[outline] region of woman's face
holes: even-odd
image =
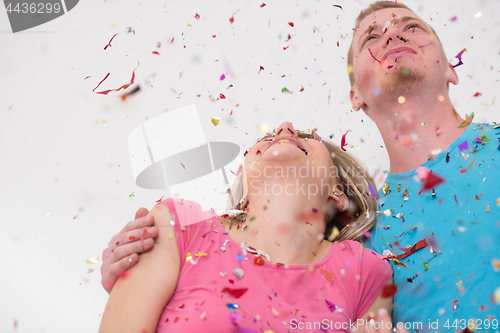
[[[294,128],[290,122],[283,122],[276,130],[259,141],[253,146],[249,150],[244,163],[247,180],[267,178],[277,178],[281,177],[294,178],[300,178],[302,183],[312,182],[317,183],[322,181],[323,184],[327,183],[331,185],[332,179],[336,179],[336,174],[330,153],[322,142],[320,137],[314,132],[310,134],[300,132]]]

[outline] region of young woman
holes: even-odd
[[[235,215],[216,216],[213,212],[201,210],[197,203],[176,199],[164,200],[151,210],[158,233],[154,250],[141,254],[141,260],[118,279],[113,288],[101,322],[100,332],[236,332],[285,332],[297,330],[332,332],[365,331],[367,321],[381,308],[391,310],[393,296],[381,297],[384,286],[391,284],[392,270],[380,255],[363,247],[360,242],[375,222],[376,197],[373,182],[358,162],[334,145],[323,141],[314,133],[310,135],[296,131],[290,123],[286,122],[271,134],[260,140],[248,151],[241,171],[230,195],[228,208],[237,211]],[[121,243],[129,234],[121,232]],[[391,318],[386,312],[382,318]]]

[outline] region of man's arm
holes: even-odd
[[[149,251],[141,255],[141,261],[118,279],[112,290],[101,321],[99,333],[116,332],[146,332],[151,333],[155,332],[163,310],[175,291],[180,271],[180,259],[175,237],[174,228],[170,223],[171,217],[167,206],[163,204],[157,204],[148,215],[152,215],[159,230],[155,251]]]
[[[158,229],[154,224],[153,216],[148,215],[148,210],[143,207],[137,210],[134,221],[129,222],[120,232],[111,239],[108,247],[102,253],[101,277],[102,277],[101,283],[105,290],[110,293],[119,276],[120,276],[137,263],[139,259],[139,253],[152,249],[154,245],[154,239],[158,234]]]

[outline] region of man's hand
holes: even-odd
[[[153,216],[145,216],[150,212],[143,207],[137,210],[134,221],[129,222],[119,233],[112,238],[107,248],[103,251],[102,256],[103,263],[101,267],[102,285],[109,294],[112,288],[119,276],[137,263],[139,258],[139,253],[149,250],[154,246],[154,238],[158,236],[158,228],[154,226],[154,220]]]

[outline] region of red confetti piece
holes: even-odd
[[[83,79],[85,80],[91,77],[92,76],[88,76]]]
[[[108,44],[104,47],[104,51],[105,50],[109,47],[111,47],[111,43],[112,41],[118,33],[116,33],[110,40]]]
[[[419,250],[428,246],[428,244],[425,239],[423,239],[419,241],[409,249],[403,248],[401,249],[406,252],[395,257],[393,257],[399,260],[405,258],[410,255]]]
[[[109,92],[114,91],[118,91],[122,89],[126,89],[127,88],[134,83],[135,77],[135,71],[139,65],[139,61],[137,66],[133,71],[130,83],[122,85],[120,88],[116,89],[112,89],[99,92],[95,92],[98,94],[102,94],[107,95]],[[93,91],[95,91],[100,85],[104,80],[106,80],[110,74],[109,72],[106,76],[98,85]]]
[[[288,22],[288,24],[292,27],[294,27],[294,23],[292,22]]]
[[[337,45],[339,48],[339,41],[337,41]]]
[[[172,37],[171,42],[172,44],[173,42],[175,37]]]
[[[474,97],[478,97],[482,95],[481,93],[477,92],[474,94]]]
[[[262,266],[264,264],[265,260],[261,257],[255,257],[254,262],[255,265],[258,266]]]
[[[226,292],[230,294],[231,295],[236,298],[240,298],[241,296],[247,292],[248,288],[234,289],[229,288],[225,287],[222,290],[222,292]]]
[[[263,2],[260,6],[261,9],[263,7],[267,5],[264,3]]]
[[[397,286],[393,284],[389,284],[391,285],[386,285],[383,289],[381,296],[381,298],[386,298],[394,296],[397,292]]]
[[[347,150],[343,147],[347,146],[346,140],[346,136],[349,131],[350,133],[350,130],[349,130],[342,136],[341,141],[341,148],[344,152],[345,151]]]
[[[183,163],[180,162],[181,166],[185,169],[185,165],[184,167]]]
[[[456,305],[459,301],[457,298],[453,303],[453,310],[454,312],[457,308],[457,305]]]
[[[162,201],[163,199],[163,195],[159,200],[155,201],[158,203]]]
[[[217,35],[212,35],[212,38],[215,38],[216,36]]]
[[[198,13],[196,13],[194,17],[198,20],[200,19],[200,17]]]
[[[229,20],[231,24],[234,23],[234,14]]]
[[[288,37],[286,41],[284,42],[288,42],[291,38],[291,35],[289,34],[288,33]]]
[[[135,239],[136,237],[135,236],[131,236],[127,239],[130,241],[136,240]]]
[[[369,47],[368,49],[370,54],[373,58],[374,59],[380,64],[381,64],[379,60],[373,56],[373,55]]]
[[[304,91],[304,87],[302,85],[301,88],[299,91],[300,92]]]
[[[315,257],[316,256],[315,252],[312,251],[312,253]]]
[[[220,99],[226,99],[225,94],[224,96],[221,92],[220,94]]]
[[[422,188],[421,191],[426,191],[437,186],[438,185],[444,182],[444,179],[438,176],[433,173],[429,173],[428,177],[424,183]]]
[[[155,51],[150,52],[153,54],[160,55],[159,52]]]
[[[264,68],[265,67],[261,66],[260,67],[258,74],[260,74],[261,70],[264,70]]]
[[[416,274],[411,278],[407,278],[407,281],[410,283],[412,283],[414,279],[418,277],[418,274]]]
[[[283,47],[283,50],[285,50],[289,48],[289,45],[285,47]]]
[[[174,320],[174,323],[177,323],[178,322],[180,318],[178,317],[177,316]]]

